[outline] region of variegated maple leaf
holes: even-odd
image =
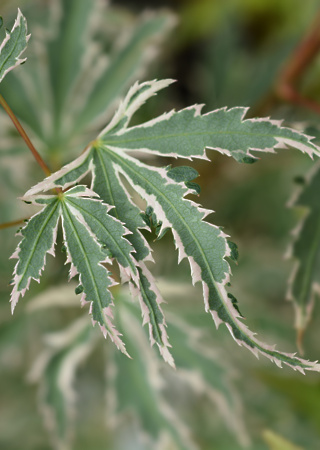
[[[11,31],[6,30],[6,35],[0,46],[0,83],[8,72],[9,72],[17,66],[23,63],[27,59],[20,59],[21,54],[25,51],[30,35],[27,35],[27,25],[25,17],[24,17],[21,12],[18,8],[18,13],[15,22]],[[3,22],[0,16],[0,29]]]
[[[126,354],[125,347],[117,331],[112,324],[112,312],[113,300],[109,288],[115,284],[103,263],[110,263],[110,250],[116,255],[120,268],[122,263],[133,265],[132,248],[124,236],[127,231],[117,219],[108,214],[109,207],[96,198],[96,194],[83,186],[78,186],[58,195],[36,196],[31,199],[34,204],[44,205],[43,209],[29,220],[26,226],[21,231],[22,239],[12,258],[19,258],[15,267],[13,282],[14,286],[11,297],[12,312],[20,296],[24,295],[29,286],[31,279],[39,281],[45,262],[47,253],[54,255],[54,249],[59,219],[61,218],[65,246],[67,254],[67,263],[71,263],[70,278],[78,274],[80,283],[77,292],[82,293],[81,304],[90,303],[90,311],[94,323],[98,322],[104,335],[109,335],[118,347]]]
[[[195,158],[207,159],[206,149],[216,150],[243,162],[253,162],[256,158],[252,151],[271,152],[280,147],[294,147],[310,155],[320,155],[320,148],[313,143],[310,137],[268,119],[244,119],[246,108],[221,109],[202,115],[200,106],[196,105],[177,112],[172,111],[141,125],[130,127],[129,122],[141,105],[158,91],[170,85],[172,80],[135,83],[110,122],[80,157],[29,190],[25,195],[24,200],[49,203],[46,208],[53,213],[54,205],[58,205],[57,217],[61,215],[64,229],[64,237],[72,266],[71,275],[79,272],[84,295],[92,306],[93,316],[124,351],[118,336],[103,311],[109,315],[111,299],[102,301],[99,293],[107,293],[111,283],[106,270],[102,267],[104,235],[107,231],[112,236],[119,238],[116,227],[122,226],[128,248],[120,256],[111,251],[125,274],[124,281],[129,280],[133,293],[139,296],[144,321],[149,324],[151,343],[156,342],[164,358],[172,365],[164,317],[160,305],[163,300],[145,263],[151,256],[150,249],[139,229],[154,226],[159,237],[168,229],[172,231],[179,259],[188,258],[193,283],[202,282],[205,308],[212,316],[217,327],[224,322],[237,343],[246,347],[256,355],[263,354],[280,366],[284,363],[297,370],[320,370],[320,365],[298,358],[294,354],[282,353],[256,339],[253,333],[243,324],[236,300],[227,290],[230,276],[230,268],[226,258],[235,256],[235,249],[220,228],[204,220],[211,212],[185,197],[200,192],[193,180],[196,175],[190,168],[159,168],[148,165],[135,158],[133,152],[146,152],[168,157]],[[54,226],[50,224],[51,238],[44,247],[40,245],[42,258],[36,266],[19,261],[16,268],[15,283],[12,300],[14,305],[20,293],[26,289],[30,278],[38,278],[38,272],[42,270],[45,253],[50,250]],[[99,200],[93,200],[97,194],[103,202],[113,207],[110,211],[110,227],[105,229],[95,222],[93,210],[89,219],[81,209],[84,202],[106,208]],[[23,232],[25,238],[20,245],[21,253],[28,244],[34,249],[35,238],[39,244],[42,240],[40,231],[35,237],[31,226],[33,218]],[[148,207],[143,211],[133,202],[124,179],[145,201]],[[69,188],[77,183],[90,171],[92,175],[91,192],[83,187]],[[58,188],[66,192],[52,199],[38,194]]]

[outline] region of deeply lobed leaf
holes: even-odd
[[[113,252],[116,257],[123,272],[131,270],[131,278],[138,280],[137,271],[131,255],[132,248],[123,236],[127,232],[120,222],[108,214],[109,208],[100,201],[96,199],[97,195],[83,186],[78,186],[56,196],[42,196],[32,197],[32,201],[36,204],[46,204],[45,208],[30,219],[27,225],[21,232],[23,237],[13,257],[20,258],[15,268],[11,301],[13,310],[20,296],[25,294],[32,278],[38,281],[45,264],[45,256],[48,252],[54,255],[54,246],[56,239],[58,221],[61,216],[64,242],[68,257],[67,262],[71,263],[70,278],[78,274],[81,288],[78,292],[83,292],[82,303],[90,303],[90,311],[94,323],[98,322],[105,338],[108,334],[120,350],[126,353],[125,347],[117,331],[112,323],[112,311],[113,299],[109,289],[115,284],[104,264],[111,261],[108,255]]]
[[[159,90],[170,84],[172,80],[160,82],[156,81],[137,84],[132,87],[111,121],[80,157],[28,191],[25,198],[58,186],[64,189],[81,180],[87,172],[92,172],[92,188],[104,202],[114,206],[110,213],[122,222],[132,234],[125,236],[132,246],[133,264],[137,266],[139,281],[135,277],[134,270],[130,269],[134,293],[140,287],[140,300],[144,321],[149,324],[151,342],[157,342],[162,355],[173,364],[170,354],[163,314],[159,306],[162,300],[143,264],[146,259],[151,259],[150,250],[139,229],[147,227],[141,216],[150,218],[160,237],[167,228],[172,230],[180,261],[185,257],[189,261],[193,283],[202,282],[205,309],[211,313],[217,327],[224,322],[237,343],[246,347],[257,356],[260,352],[280,366],[284,363],[297,370],[320,370],[320,365],[298,358],[294,354],[282,353],[256,339],[253,333],[243,324],[237,301],[226,289],[230,276],[230,268],[226,258],[237,260],[237,250],[220,228],[203,220],[211,213],[185,197],[200,190],[187,184],[197,175],[192,169],[184,167],[178,169],[158,168],[147,165],[130,155],[131,150],[146,151],[161,155],[188,158],[197,157],[206,158],[205,149],[210,148],[218,150],[240,161],[249,162],[255,158],[250,151],[273,151],[274,147],[291,145],[312,156],[320,154],[320,150],[309,137],[267,119],[257,120],[243,120],[245,108],[222,109],[200,116],[200,108],[196,106],[177,112],[173,111],[145,124],[128,128],[129,121],[136,110]],[[133,201],[127,187],[128,182],[148,205],[146,213]],[[91,249],[82,246],[81,256],[74,253],[75,264],[82,265],[76,258],[88,259],[84,254]],[[85,232],[76,221],[79,231],[79,242],[83,239],[80,235]],[[92,264],[99,265],[100,255]],[[93,288],[85,286],[85,292]],[[97,282],[101,283],[99,274]],[[96,303],[105,306],[101,301]],[[69,236],[73,239],[70,229]]]

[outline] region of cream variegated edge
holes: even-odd
[[[19,65],[25,62],[26,58],[22,59],[20,58],[21,54],[25,51],[30,35],[27,35],[27,24],[25,18],[18,7],[18,13],[15,22],[11,31],[6,30],[6,35],[0,46],[0,83],[6,75],[9,72]],[[14,44],[12,49],[10,49],[10,44]]]
[[[84,176],[93,171],[93,166],[92,162],[91,153],[90,153],[93,146],[89,145],[82,155],[70,163],[66,165],[61,169],[51,175],[28,190],[23,196],[23,200],[28,201],[36,195],[42,192],[46,192],[56,188],[58,186],[65,190],[71,186],[79,182]],[[71,173],[72,177],[68,177]]]
[[[166,329],[166,321],[161,306],[164,301],[151,273],[147,268],[144,262],[140,261],[138,263],[138,269],[140,276],[140,283],[137,285],[130,283],[131,293],[134,296],[138,296],[143,320],[142,326],[148,324],[150,342],[152,347],[156,342],[160,353],[163,358],[170,366],[175,367],[174,360],[169,350],[170,344],[168,340],[168,335]]]
[[[156,95],[158,91],[167,87],[176,81],[172,79],[165,79],[163,80],[154,80],[141,83],[137,82],[130,88],[125,98],[121,102],[115,114],[107,126],[99,133],[98,138],[115,129],[121,123],[121,129],[125,129],[128,125],[133,115],[147,100]]]
[[[105,145],[116,146],[126,151],[135,151],[179,158],[191,159],[195,158],[208,159],[205,150],[214,150],[243,162],[252,162],[258,158],[251,151],[274,153],[276,148],[284,148],[293,147],[310,156],[320,156],[320,148],[311,141],[312,137],[295,130],[282,126],[282,122],[268,118],[244,119],[249,109],[245,107],[235,107],[228,109],[224,107],[204,114],[200,113],[204,105],[197,104],[178,111],[173,110],[140,125],[128,128],[127,124],[119,129],[111,129],[107,127],[99,136]],[[171,139],[173,145],[167,145]]]
[[[129,92],[118,108],[110,122],[99,135],[97,140],[87,147],[86,151],[81,156],[52,175],[34,186],[27,192],[26,196],[46,191],[58,186],[65,189],[81,179],[93,168],[89,167],[91,150],[94,146],[99,145],[99,140],[111,147],[119,147],[123,150],[129,152],[138,150],[142,152],[177,158],[183,158],[191,160],[195,158],[209,160],[205,149],[214,150],[238,160],[243,160],[244,155],[252,161],[258,158],[251,151],[274,153],[274,149],[293,147],[310,156],[320,156],[320,148],[311,141],[312,137],[291,129],[281,126],[282,122],[268,118],[252,119],[244,119],[249,108],[245,107],[223,108],[201,115],[202,105],[194,105],[183,109],[177,112],[173,110],[138,126],[128,128],[129,121],[137,110],[141,106],[158,91],[170,85],[174,80],[168,79],[166,80],[155,80],[133,85]],[[268,135],[272,144],[261,148],[249,145],[245,152],[241,150],[232,150],[219,146],[214,146],[201,142],[197,150],[191,150],[187,153],[183,145],[173,151],[152,149],[143,146],[143,140],[132,147],[126,145],[126,141],[121,142],[122,138],[133,132],[140,132],[148,140],[148,133],[158,124],[167,125],[172,131],[171,119],[190,112],[191,119],[196,117],[201,120],[223,114],[227,119],[230,114],[235,114],[240,126],[262,124],[276,132]],[[188,130],[185,130],[184,135],[188,137]],[[68,179],[67,175],[73,174]]]
[[[117,237],[122,238],[116,244],[119,251],[127,252],[127,257],[132,267],[132,278],[138,282],[137,270],[134,274],[134,261],[131,255],[132,250],[129,243],[123,236],[127,231],[119,221],[108,215],[109,206],[97,199],[97,194],[86,187],[80,185],[57,195],[40,195],[23,197],[23,200],[39,205],[46,205],[29,220],[27,224],[21,231],[23,238],[11,258],[19,258],[14,270],[13,288],[11,296],[12,311],[16,305],[20,296],[24,295],[30,284],[32,278],[38,281],[45,264],[46,253],[51,253],[54,257],[54,246],[56,242],[58,223],[61,218],[65,249],[67,253],[67,263],[71,264],[69,278],[79,275],[80,285],[84,285],[81,304],[90,303],[89,311],[92,316],[93,325],[98,322],[104,336],[109,335],[111,339],[121,351],[128,354],[118,332],[112,322],[113,317],[112,313],[113,299],[109,289],[116,284],[103,264],[112,263],[103,246],[99,241],[95,233],[88,224],[80,210],[92,212],[88,206],[88,202],[103,218],[105,214],[105,223],[108,219],[108,225],[113,224]],[[80,201],[81,208],[77,207],[75,200]],[[105,236],[101,237],[101,226],[98,233],[102,240]],[[104,223],[104,231],[107,232],[107,227]],[[125,266],[121,272],[125,272]]]
[[[80,214],[80,220],[88,226],[96,240],[102,245],[102,248],[108,249],[110,260],[116,260],[118,264],[120,272],[121,280],[124,283],[132,279],[134,283],[139,283],[139,278],[136,266],[136,262],[132,254],[134,250],[130,243],[126,238],[131,233],[120,220],[108,214],[114,207],[103,202],[95,192],[91,189],[86,188],[74,194],[68,194],[69,203],[72,203],[69,198],[74,198],[75,205],[74,215]],[[77,201],[78,197],[82,201]],[[67,192],[75,192],[71,190]]]
[[[217,227],[203,220],[211,212],[186,199],[186,195],[193,193],[193,189],[187,189],[184,183],[179,183],[168,177],[166,169],[147,166],[127,154],[134,148],[144,149],[143,139],[148,140],[150,129],[152,134],[154,126],[168,124],[171,131],[173,125],[170,121],[186,115],[191,127],[182,130],[182,134],[186,139],[195,119],[202,121],[210,117],[219,118],[217,126],[224,130],[233,119],[237,126],[234,132],[239,134],[238,127],[248,127],[250,132],[244,137],[242,151],[234,147],[232,151],[219,146],[208,145],[203,139],[207,132],[200,132],[200,141],[194,141],[197,148],[195,152],[186,147],[187,153],[183,153],[183,145],[173,154],[168,150],[158,152],[154,147],[151,152],[165,156],[185,157],[191,159],[195,157],[206,158],[205,148],[213,148],[241,160],[244,155],[255,158],[249,151],[273,151],[276,146],[294,145],[311,156],[319,154],[319,148],[312,143],[309,137],[298,132],[280,126],[280,122],[264,119],[244,119],[247,109],[239,107],[229,109],[223,108],[201,116],[201,106],[197,105],[178,112],[173,111],[137,127],[127,128],[130,119],[139,106],[161,89],[173,81],[165,79],[163,83],[156,81],[134,85],[110,123],[97,140],[91,143],[80,157],[28,191],[26,197],[59,186],[64,189],[79,181],[86,173],[91,172],[95,181],[95,170],[93,159],[95,152],[112,164],[114,172],[123,175],[139,194],[153,209],[158,221],[163,223],[160,231],[171,227],[174,237],[179,261],[187,257],[190,265],[193,284],[199,281],[203,284],[203,292],[206,311],[210,311],[217,327],[224,322],[237,343],[245,346],[257,356],[260,352],[280,366],[282,362],[297,370],[320,370],[320,365],[297,358],[294,354],[277,352],[275,348],[264,344],[255,338],[253,333],[241,322],[241,316],[227,293],[225,286],[229,282],[230,268],[226,260],[231,255],[226,235]],[[246,140],[253,129],[255,140],[260,136],[265,139],[259,148]],[[140,145],[126,146],[130,140],[122,139],[132,133],[138,133]],[[207,234],[211,236],[210,247],[207,250]],[[194,249],[190,250],[190,238],[194,243]],[[130,229],[130,224],[124,223],[126,227]],[[156,139],[161,139],[160,135],[155,135]],[[185,245],[189,240],[189,250]],[[242,153],[241,159],[238,152]],[[92,186],[97,186],[93,181]]]
[[[10,299],[12,314],[21,295],[24,296],[30,285],[31,279],[33,279],[39,283],[41,275],[46,263],[46,254],[55,255],[54,247],[56,242],[57,231],[60,214],[60,206],[57,204],[55,196],[48,196],[45,198],[47,205],[41,201],[44,197],[39,196],[32,199],[31,202],[38,205],[42,204],[43,208],[33,216],[29,220],[23,228],[16,234],[22,238],[11,258],[18,259],[14,269],[12,282],[13,288]]]
[[[184,198],[190,192],[180,183],[175,183],[168,177],[165,169],[147,166],[126,154],[117,148],[104,147],[104,151],[108,151],[113,162],[115,169],[123,174],[134,188],[148,204],[152,206],[158,220],[162,220],[162,227],[172,229],[179,255],[179,261],[187,257],[190,265],[193,283],[202,282],[205,307],[206,311],[211,313],[217,328],[221,323],[225,323],[229,331],[237,343],[246,347],[258,358],[259,353],[263,354],[280,367],[283,363],[298,371],[311,370],[320,371],[320,364],[297,358],[295,354],[276,351],[274,346],[267,345],[255,338],[255,333],[251,332],[241,321],[241,317],[228,295],[225,287],[230,278],[230,269],[225,258],[230,256],[230,248],[227,242],[225,234],[217,227],[202,220],[211,212],[199,207],[196,203]],[[224,252],[221,261],[224,265],[225,275],[220,274],[220,281],[218,281],[207,255],[208,235],[205,236],[205,242],[201,242],[199,233],[196,237],[191,230],[189,234],[194,236],[194,245],[197,249],[197,256],[186,252],[184,241],[184,233],[190,226],[188,222],[194,220],[196,209],[201,217],[200,223],[206,224],[210,228],[216,232],[217,237],[224,246]],[[178,207],[176,197],[173,204],[165,193],[166,187],[171,185],[179,186],[183,196],[181,201],[191,205],[192,212],[189,219],[180,213],[176,213],[182,226],[178,227],[168,219],[167,212],[171,209],[177,211]],[[161,200],[157,198],[155,194],[148,192],[154,187]],[[196,257],[202,261],[202,265],[195,261]],[[209,281],[203,280],[204,272]],[[166,212],[164,206],[167,201]]]
[[[90,303],[89,312],[92,316],[93,326],[97,321],[105,338],[109,336],[118,348],[129,357],[124,344],[120,337],[121,335],[112,323],[113,315],[111,307],[114,306],[113,299],[109,289],[117,283],[109,277],[108,269],[103,264],[112,262],[103,250],[101,245],[81,214],[73,205],[68,204],[67,197],[76,192],[76,197],[79,189],[84,189],[78,193],[80,196],[89,195],[91,191],[84,186],[77,186],[64,194],[65,200],[62,205],[62,224],[64,243],[66,247],[67,257],[66,263],[70,263],[69,279],[73,278],[75,275],[79,275],[79,281],[84,289],[81,298],[81,304]],[[74,235],[76,238],[76,247],[72,250],[71,243]],[[78,256],[80,251],[83,257]],[[91,293],[89,297],[89,289]]]

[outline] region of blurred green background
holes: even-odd
[[[114,109],[116,100],[135,79],[174,78],[177,82],[142,108],[137,121],[147,120],[171,108],[179,109],[195,103],[205,103],[204,112],[225,106],[250,106],[254,114],[280,119],[289,124],[300,123],[317,131],[319,116],[305,109],[273,99],[273,86],[296,46],[311,27],[320,4],[315,0],[224,0],[173,0],[164,2],[114,1],[100,19],[106,26],[96,29],[92,41],[99,42],[102,49],[112,60],[121,41],[139,27],[141,15],[152,9],[155,18],[162,16],[166,25],[159,24],[159,36],[156,40],[150,31],[146,31],[138,49],[143,58],[136,68],[132,63],[113,99],[107,97],[109,116]],[[202,191],[199,202],[216,213],[210,217],[239,245],[239,265],[233,267],[232,286],[249,327],[259,333],[259,337],[285,351],[296,351],[293,308],[286,298],[287,283],[293,263],[283,258],[291,239],[290,233],[297,223],[300,214],[285,207],[295,188],[295,178],[306,174],[314,162],[293,150],[283,150],[274,155],[263,155],[254,165],[242,165],[213,151],[207,151],[212,163],[195,161],[192,165],[199,171]],[[153,244],[156,263],[153,269],[167,301],[164,311],[184,318],[185,322],[201,329],[207,347],[216,351],[228,368],[223,377],[230,371],[240,407],[237,411],[246,430],[248,446],[251,450],[297,448],[318,450],[320,439],[320,384],[318,375],[309,373],[304,377],[286,368],[281,370],[263,359],[258,362],[247,350],[237,347],[223,327],[217,332],[211,319],[204,311],[200,287],[190,288],[189,266],[183,261],[179,266],[171,237],[167,234],[164,239]],[[56,261],[49,257],[41,285],[34,283],[11,317],[9,304],[11,275],[15,262],[7,260],[18,244],[12,228],[0,232],[0,449],[45,450],[53,447],[43,423],[43,413],[38,409],[39,387],[26,382],[27,374],[43,348],[43,335],[69,326],[81,313],[73,304],[55,308],[51,306],[34,312],[27,306],[35,296],[46,295],[46,290],[64,283],[68,269],[57,264],[64,260],[58,249]],[[135,437],[136,430],[144,429],[148,434],[147,409],[138,415],[138,424],[128,414],[118,428],[112,426],[106,408],[110,386],[104,377],[113,346],[97,334],[97,346],[77,372],[74,387],[77,394],[74,444],[56,443],[56,448],[92,449],[147,449],[152,447]],[[74,158],[103,123],[98,115],[72,135],[60,134],[57,140],[43,130],[54,114],[39,90],[37,99],[33,97],[34,87],[28,78],[24,85],[27,95],[21,95],[15,76],[10,74],[0,91],[24,123],[37,147],[50,167],[57,169]],[[1,113],[0,168],[0,205],[1,223],[29,215],[26,205],[15,200],[43,176],[6,118]],[[177,413],[192,435],[198,449],[236,450],[243,448],[227,421],[208,400],[205,392],[196,395],[187,389],[179,391],[167,373],[167,403],[173,402]],[[41,40],[40,25],[50,21],[49,1],[2,0],[0,12],[7,24],[12,24],[18,5],[27,17],[31,34],[27,64],[16,70],[21,78],[33,66],[30,79],[44,76],[48,62],[37,46]],[[304,76],[300,91],[310,98],[320,102],[320,61],[318,57]],[[313,318],[304,340],[305,357],[313,360],[319,358],[319,309],[316,304]],[[127,370],[124,382],[129,384],[138,362],[122,362],[123,355],[118,356],[118,370]],[[188,353],[188,342],[177,341],[175,353],[185,355],[185,364],[198,364]],[[82,27],[71,21],[65,24],[75,30],[74,41],[81,40]],[[33,107],[43,119],[42,128],[33,124]],[[59,60],[63,47],[52,45],[51,54]],[[160,448],[183,449],[183,444],[169,443]],[[90,80],[95,77],[96,67],[92,66],[86,75]],[[67,103],[60,115],[68,122]],[[180,163],[162,160],[153,163],[163,165]],[[74,2],[65,0],[62,4],[71,6]],[[278,435],[293,443],[283,443]]]

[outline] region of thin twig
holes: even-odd
[[[9,116],[16,128],[19,133],[29,148],[38,163],[47,176],[51,175],[51,171],[50,170],[37,151],[33,145],[25,131],[17,118],[5,100],[1,94],[0,95],[0,103],[6,112]]]
[[[298,45],[288,59],[276,80],[271,90],[258,104],[251,108],[249,113],[251,117],[268,115],[270,110],[276,106],[281,101],[287,102],[302,106],[320,115],[320,103],[304,96],[299,91],[299,86],[310,66],[319,53],[320,49],[320,10],[315,18],[314,23],[309,27],[307,32],[303,37]]]
[[[311,28],[294,51],[291,57],[280,74],[278,81],[275,87],[275,91],[279,98],[305,107],[319,114],[320,114],[320,103],[305,97],[299,92],[299,85],[303,77],[318,54],[320,50],[320,12],[318,12],[312,25]]]

